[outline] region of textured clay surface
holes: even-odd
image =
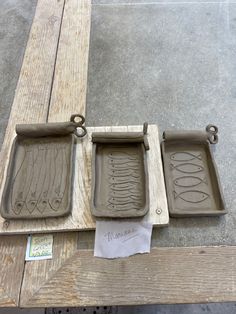
[[[68,136],[37,138],[22,138],[17,136],[14,142],[11,153],[7,176],[1,206],[1,213],[4,218],[11,219],[29,219],[36,218],[57,217],[69,214],[71,210],[71,188],[72,168],[74,135],[66,135]]]
[[[199,137],[197,135],[198,132],[193,132],[183,131],[179,133],[174,131],[165,132],[165,139],[162,143],[162,152],[164,164],[164,169],[170,215],[174,217],[203,216],[221,215],[226,213],[218,176],[215,163],[210,150],[210,145],[207,139],[208,135],[207,132],[199,132]],[[212,134],[218,140],[217,134]]]
[[[92,179],[92,195],[91,208],[93,216],[102,217],[119,217],[119,218],[144,216],[147,212],[149,203],[148,190],[148,178],[145,145],[143,143],[139,143],[141,135],[130,138],[121,134],[122,141],[117,133],[111,141],[110,135],[98,136],[93,133]],[[101,144],[102,138],[104,142]]]

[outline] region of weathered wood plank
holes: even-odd
[[[64,4],[64,0],[38,0],[33,23],[31,29],[20,74],[17,86],[6,133],[0,156],[0,161],[1,165],[0,172],[0,199],[4,184],[11,146],[15,133],[14,127],[16,123],[42,122],[46,121],[54,67],[54,63],[56,52],[62,14]],[[26,244],[26,236],[4,236],[0,238],[0,261],[1,265],[0,288],[0,306],[18,306],[19,296],[23,275]],[[0,224],[1,228],[8,228],[9,224],[0,217]]]
[[[58,272],[60,274],[61,268],[68,258],[73,255],[77,248],[77,241],[78,233],[69,233],[65,234],[61,233],[54,236],[53,245],[53,260],[43,260],[28,262],[25,263],[25,268],[24,275],[21,292],[20,305],[23,306],[28,303],[28,300],[32,298],[43,285]],[[50,295],[54,294],[53,289],[50,293]]]
[[[61,30],[60,42],[59,43],[55,73],[51,98],[49,116],[49,121],[54,122],[64,121],[64,120],[69,118],[72,113],[79,113],[85,116],[86,101],[87,79],[88,56],[89,52],[90,25],[91,17],[91,4],[90,0],[65,0],[65,5]]]
[[[58,38],[60,31],[60,26],[64,3],[64,0],[39,0],[36,9],[35,17],[31,29],[20,74],[12,107],[0,156],[0,200],[1,198],[6,176],[7,165],[8,165],[11,146],[15,133],[15,125],[18,123],[46,122],[48,110],[50,94],[57,48]],[[11,223],[4,225],[4,220],[0,215],[0,230],[7,230],[11,227]],[[18,223],[20,228],[26,226],[27,222]]]
[[[88,47],[90,32],[91,4],[90,0],[72,0],[65,2],[64,13],[61,31],[61,35],[58,52],[53,86],[48,119],[51,122],[62,121],[68,118],[73,113],[79,112],[85,115],[87,77]],[[77,233],[63,233],[54,235],[53,256],[52,260],[36,262],[26,262],[20,304],[27,304],[29,299],[34,296],[37,292],[51,277],[60,272],[61,268],[68,258],[74,254],[77,250]],[[78,95],[78,89],[80,92]]]
[[[137,255],[124,259],[106,260],[93,257],[93,251],[78,251],[68,259],[58,272],[53,275],[27,302],[22,302],[20,306],[31,307],[82,306],[121,305],[154,304],[161,303],[194,303],[215,302],[236,301],[236,270],[235,266],[236,260],[236,247],[195,247],[193,248],[159,248],[152,249],[150,254]]]
[[[26,236],[4,236],[0,238],[0,263],[1,267],[0,284],[0,307],[8,307],[18,306],[19,296],[23,274],[24,268],[25,258]]]

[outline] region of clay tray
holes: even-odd
[[[33,124],[25,125],[16,125],[16,131],[17,135],[13,142],[4,190],[1,205],[1,214],[3,218],[10,219],[30,219],[37,218],[58,217],[67,215],[71,212],[73,162],[74,138],[74,134],[80,137],[86,135],[86,130],[82,125],[85,119],[79,115],[73,115],[70,122],[60,123]],[[83,128],[83,134],[77,134],[77,127]],[[82,119],[79,123],[74,120],[78,116]]]
[[[162,141],[162,154],[164,165],[164,170],[167,194],[170,216],[175,217],[202,216],[207,216],[222,215],[227,213],[225,207],[216,166],[210,148],[210,143],[214,144],[218,142],[217,127],[210,125],[203,131],[166,131],[163,135],[164,141]]]
[[[122,218],[143,216],[148,212],[149,206],[148,173],[147,167],[146,152],[149,148],[146,136],[147,130],[147,124],[144,124],[144,129],[143,133],[139,132],[130,132],[124,133],[120,132],[102,133],[92,133],[92,140],[93,144],[92,153],[92,177],[91,210],[93,215],[99,217]]]

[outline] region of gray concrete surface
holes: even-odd
[[[160,3],[164,4],[181,3],[185,4],[192,3],[198,3],[196,4],[203,3],[236,3],[236,0],[220,0],[222,1],[216,0],[92,0],[92,4],[97,5],[112,5],[116,4],[127,5],[148,4],[153,4]]]
[[[0,309],[0,314],[223,314],[236,314],[236,303],[220,303],[216,304],[212,303],[213,304],[200,304],[194,305],[190,304],[186,305],[157,305],[139,306],[111,307],[107,306],[99,307],[75,308],[66,308],[40,309]]]
[[[220,141],[213,149],[221,180],[229,214],[224,217],[219,218],[171,219],[169,228],[155,229],[152,244],[156,246],[186,246],[236,244],[235,224],[236,220],[236,178],[235,174],[236,144],[236,68],[236,3],[170,3],[163,4],[107,5],[94,5],[92,12],[92,23],[89,66],[89,76],[86,119],[88,125],[116,125],[141,124],[145,121],[158,124],[161,132],[166,129],[173,128],[203,129],[208,123],[216,124],[219,128]]]
[[[175,4],[176,0],[171,2],[143,5],[128,4],[127,0],[94,0],[98,5],[93,5],[91,42],[89,72],[89,84],[87,104],[87,125],[136,124],[147,120],[151,123],[158,123],[161,131],[168,128],[202,128],[209,122],[217,123],[220,130],[220,142],[214,151],[224,189],[226,201],[230,214],[222,219],[172,220],[169,228],[154,231],[153,245],[159,246],[225,244],[235,244],[236,235],[234,224],[236,219],[235,186],[235,111],[236,41],[236,3],[217,3],[216,1],[196,2],[189,4],[190,0]],[[9,114],[19,73],[30,26],[33,17],[36,0],[0,0],[0,145],[2,140]],[[128,307],[118,307],[94,309],[49,309],[47,313],[111,313],[148,313],[173,314],[171,313],[194,314],[212,313],[217,314],[236,314],[236,303],[218,304],[183,305],[167,305]],[[44,309],[0,309],[0,314],[44,314]],[[94,234],[90,232],[90,241],[83,232],[80,236],[79,247],[92,247]],[[117,3],[126,2],[126,5],[111,5],[112,1]],[[148,0],[137,0],[135,2],[151,2]],[[109,4],[103,6],[101,2]]]
[[[5,130],[10,112],[12,102],[14,97],[14,93],[18,79],[19,73],[21,66],[25,48],[28,39],[28,35],[34,14],[36,2],[38,0],[23,0],[19,1],[15,0],[1,0],[0,3],[0,148],[4,137]]]

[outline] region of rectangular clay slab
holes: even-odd
[[[109,134],[106,138],[103,139],[103,143],[99,142],[99,139],[96,139],[97,143],[93,143],[92,158],[92,191],[91,210],[93,215],[97,217],[123,218],[144,216],[149,208],[148,173],[147,169],[146,152],[143,142],[137,142],[140,140],[136,137],[136,142],[132,142],[132,139],[127,139],[128,143],[126,141],[124,136],[118,141],[118,137],[110,144]]]
[[[210,148],[210,143],[206,140],[199,141],[195,139],[187,139],[180,135],[184,138],[178,140],[177,135],[174,141],[162,141],[162,153],[164,165],[164,170],[167,194],[170,216],[175,217],[204,216],[209,216],[222,215],[228,213],[225,208],[217,171],[216,167]]]
[[[69,135],[57,137],[53,136],[33,138],[29,138],[17,136],[14,141],[11,152],[6,181],[3,193],[1,208],[1,215],[7,219],[30,219],[37,218],[58,217],[66,215],[70,213],[72,207],[71,203],[72,195],[72,168],[74,135]]]

